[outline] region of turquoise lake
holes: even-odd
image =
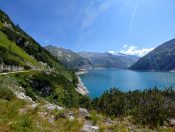
[[[160,89],[163,89],[167,87],[175,87],[175,73],[167,72],[141,72],[128,70],[120,69],[94,69],[96,70],[91,70],[86,74],[81,75],[80,77],[82,81],[89,91],[90,92],[89,95],[93,98],[102,95],[105,90],[109,90],[110,88],[115,87],[125,92],[132,90],[141,90],[145,89],[154,88],[155,86]]]

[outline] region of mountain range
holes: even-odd
[[[175,70],[175,39],[172,39],[162,44],[146,55],[140,59],[134,64],[129,68],[133,70],[152,71],[170,71]]]
[[[133,64],[139,59],[139,57],[130,55],[120,54],[120,53],[115,55],[111,54],[106,52],[106,53],[88,52],[82,51],[84,52],[74,52],[68,49],[52,46],[50,45],[51,46],[46,46],[45,48],[60,61],[64,64],[68,66],[67,67],[75,69],[84,68],[128,68]]]
[[[91,64],[91,63],[88,59],[83,57],[76,53],[68,49],[63,48],[50,45],[48,46],[46,46],[45,49],[46,49],[54,56],[66,66],[69,68],[74,69],[79,69],[83,67],[84,66],[85,66],[89,67]]]
[[[78,54],[83,57],[89,59],[89,60],[92,64],[93,67],[97,68],[101,67],[99,68],[128,68],[133,64],[139,59],[139,57],[130,55],[120,54],[121,53],[117,54],[114,55],[106,52],[107,53],[103,53],[89,52],[79,52]]]

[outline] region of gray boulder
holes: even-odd
[[[175,119],[173,118],[168,120],[168,124],[173,127],[175,126]]]
[[[87,117],[90,116],[90,115],[87,109],[81,108],[79,108],[79,115],[83,117]]]
[[[87,120],[84,124],[82,129],[81,132],[98,132],[99,131],[99,127],[95,126],[94,126],[88,121]]]

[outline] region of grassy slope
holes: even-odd
[[[7,63],[13,62],[12,63],[16,61],[16,64],[19,65],[25,66],[26,64],[26,62],[31,64],[35,66],[39,66],[39,63],[33,58],[28,55],[23,49],[19,47],[13,42],[9,40],[8,39],[4,33],[0,31],[0,50],[2,59]]]
[[[8,18],[8,16],[4,16],[6,15],[4,13],[0,11],[0,48],[1,58],[5,63],[20,66],[26,66],[26,63],[29,63],[34,66],[39,66],[39,63],[33,58],[26,53],[23,49],[16,45],[17,44],[13,41],[10,41],[7,36],[7,35],[2,32],[3,28],[4,30],[4,24],[3,26],[2,19],[4,18]],[[7,21],[8,21],[12,22],[11,21],[7,19]],[[13,22],[12,25],[14,26]]]
[[[34,66],[39,65],[38,62],[40,61],[46,63],[49,67],[54,68],[55,72],[62,75],[67,79],[72,82],[75,78],[76,80],[75,74],[71,71],[67,69],[53,56],[46,50],[39,45],[36,41],[22,30],[19,26],[15,26],[14,24],[9,18],[6,14],[1,11],[0,12],[0,28],[1,36],[2,36],[0,39],[2,47],[0,47],[1,54],[4,55],[3,59],[4,58],[6,61],[6,57],[5,56],[9,56],[9,60],[7,57],[7,64],[10,63],[17,65],[26,65],[27,60],[28,61]],[[4,26],[3,26],[2,22],[6,21],[6,23],[10,24],[12,28],[8,28]],[[22,41],[18,43],[17,42],[19,38],[23,40]],[[10,48],[12,52],[9,52],[9,46]],[[25,42],[27,42],[28,43],[26,47]]]
[[[44,106],[46,102],[41,99],[37,99],[36,102],[38,106],[34,108],[31,107],[32,103],[27,102],[23,100],[16,98],[13,92],[5,86],[11,86],[11,84],[15,84],[14,87],[17,88],[16,82],[14,80],[8,79],[6,78],[5,82],[2,84],[6,84],[1,87],[0,88],[0,131],[15,132],[23,131],[32,132],[44,131],[50,132],[54,132],[52,131],[59,132],[76,132],[81,131],[84,121],[85,123],[85,119],[79,116],[79,114],[78,109],[68,109],[60,111],[54,110],[49,111],[41,106]],[[105,123],[107,118],[105,116],[94,111],[91,111],[90,114],[91,115],[89,119],[88,120],[92,122],[93,125],[95,125],[99,126],[100,130],[100,132],[104,132],[108,131],[106,130],[127,132],[132,131],[143,131],[147,132],[152,130],[148,128],[143,128],[142,126],[138,126],[133,124],[131,118],[117,118],[113,120],[117,123],[116,124],[106,123]],[[68,119],[60,116],[66,111],[70,111],[74,113],[73,116],[74,114],[75,119],[71,121]],[[164,132],[173,132],[174,130],[173,128],[167,127],[164,128],[160,127],[155,130],[155,131]],[[56,120],[52,122],[54,123],[50,123],[49,120],[52,116],[57,117]],[[46,116],[42,114],[47,113]]]
[[[32,108],[31,106],[32,104],[23,100],[16,98],[13,92],[5,87],[0,87],[0,131],[7,132],[25,132],[23,131],[29,132],[48,131],[46,132],[61,131],[68,131],[72,132],[79,131],[81,128],[82,124],[79,120],[70,121],[67,119],[61,118],[57,120],[57,121],[53,123],[55,124],[48,122],[49,118],[53,115],[58,114],[58,111],[52,111],[51,113],[44,109],[40,109],[40,107]],[[49,114],[46,116],[41,116],[42,111]],[[43,104],[38,99],[37,103],[41,105],[45,105]],[[9,84],[5,85],[8,86],[8,85]],[[22,111],[24,112],[19,112]]]
[[[51,101],[54,101],[54,103],[68,107],[75,107],[79,106],[79,101],[84,98],[84,97],[79,94],[75,89],[77,81],[77,78],[74,72],[70,70],[65,68],[59,61],[46,50],[39,45],[36,41],[22,30],[19,26],[15,26],[13,22],[10,19],[4,12],[0,11],[0,52],[1,56],[0,62],[3,62],[8,65],[27,66],[29,67],[31,65],[37,67],[41,67],[39,61],[46,63],[48,65],[44,68],[47,70],[52,67],[52,71],[49,75],[44,72],[40,71],[36,71],[25,73],[13,74],[10,76],[13,80],[17,80],[19,85],[23,86],[28,94],[32,96],[37,95],[44,97]],[[44,95],[42,91],[47,91],[47,87],[50,91],[48,94]],[[10,26],[5,26],[4,22],[8,24]],[[2,76],[5,78],[10,75],[6,76]],[[30,84],[32,80],[33,84]],[[30,63],[30,65],[27,64]],[[2,78],[1,77],[0,82]]]
[[[32,97],[32,95],[37,96],[45,97],[48,101],[54,102],[56,104],[68,107],[75,106],[73,107],[78,107],[79,105],[79,100],[83,97],[78,93],[76,92],[74,84],[70,82],[62,75],[55,73],[48,75],[43,72],[37,71],[32,71],[30,72],[24,73],[10,74],[11,78],[17,78],[17,82],[25,89],[28,95]],[[48,94],[47,96],[41,92],[42,90],[43,92],[43,87],[41,87],[44,82],[44,84],[47,88],[48,85],[51,89],[50,90],[49,96]],[[36,83],[40,83],[42,85],[34,87],[32,83],[30,83],[31,81]]]
[[[61,64],[57,63],[57,60],[48,52],[43,48],[31,37],[22,30],[19,26],[15,26],[13,22],[10,19],[4,12],[0,11],[0,25],[1,35],[3,40],[1,45],[7,49],[9,49],[9,46],[12,45],[11,48],[15,48],[13,52],[15,52],[15,54],[18,54],[19,52],[19,55],[22,59],[27,60],[33,61],[33,58],[29,56],[30,55],[34,57],[37,61],[41,61],[48,64],[50,67],[54,67],[57,69],[64,69],[64,68]],[[10,28],[6,26],[3,26],[3,23],[6,23],[10,25]],[[18,42],[19,39],[21,39],[22,40]],[[24,52],[26,52],[25,56],[24,53]],[[24,44],[27,43],[27,45]],[[27,53],[28,55],[26,55]],[[19,50],[20,49],[22,50]]]

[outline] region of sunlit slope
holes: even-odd
[[[27,68],[27,64],[28,64],[38,67],[40,66],[38,62],[28,54],[21,48],[19,47],[13,42],[7,39],[7,37],[4,33],[0,31],[0,37],[1,35],[0,42],[0,46],[1,62],[2,60],[5,64],[9,65],[13,65],[22,66],[26,68]]]
[[[1,57],[1,61],[6,64],[9,65],[23,66],[27,68],[40,68],[44,66],[42,65],[40,64],[43,63],[45,64],[43,65],[53,69],[61,74],[62,74],[67,78],[71,80],[73,80],[71,76],[72,76],[72,71],[70,76],[69,72],[70,74],[70,71],[65,68],[59,61],[46,50],[39,45],[36,41],[22,30],[18,25],[16,26],[4,12],[0,11],[0,47]]]
[[[75,106],[79,106],[79,101],[84,97],[78,93],[75,88],[77,87],[78,80],[74,72],[68,69],[62,64],[57,59],[57,58],[53,56],[46,50],[42,47],[30,36],[22,30],[19,26],[14,24],[10,19],[4,12],[0,11],[0,64],[10,67],[12,66],[23,67],[23,71],[28,70],[29,72],[20,73],[16,72],[16,74],[9,75],[5,75],[1,76],[0,81],[2,81],[7,78],[14,80],[16,80],[16,83],[23,88],[24,88],[25,92],[29,94],[30,97],[37,96],[43,97],[52,102],[54,101],[57,104],[63,105],[67,107]]]
[[[23,31],[18,25],[16,27],[14,24],[9,18],[6,14],[1,11],[0,12],[0,28],[1,36],[0,41],[1,39],[1,44],[0,46],[4,48],[8,51],[16,52],[14,53],[19,55],[17,56],[20,57],[23,62],[26,61],[25,63],[27,64],[27,62],[32,63],[27,65],[31,66],[35,65],[34,66],[38,65],[35,60],[40,61],[44,63],[46,63],[51,67],[53,67],[62,68],[61,64],[57,63],[55,58],[51,55],[43,48],[32,38]],[[20,65],[23,63],[18,63],[15,65]],[[12,55],[14,55],[13,53]],[[11,52],[10,53],[11,55]],[[27,53],[24,53],[25,52]]]

